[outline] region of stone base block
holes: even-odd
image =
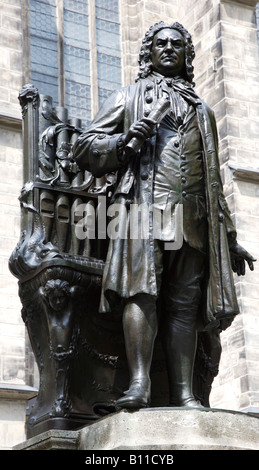
[[[151,408],[133,412],[121,411],[108,416],[77,431],[62,431],[52,430],[32,438],[14,448],[14,450],[70,449],[87,451],[100,450],[259,450],[259,417],[233,411],[208,409],[203,410],[182,408]]]
[[[58,430],[54,429],[52,430],[46,431],[36,436],[30,438],[20,444],[13,447],[13,450],[41,450],[39,451],[48,450],[61,450],[59,451],[67,450],[74,451],[78,449],[78,443],[79,431],[63,430]]]

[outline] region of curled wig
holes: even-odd
[[[194,47],[192,41],[191,35],[189,33],[180,23],[176,22],[172,24],[168,24],[162,21],[161,22],[155,23],[147,32],[144,37],[140,51],[138,63],[139,63],[139,72],[136,81],[142,78],[145,78],[151,74],[153,70],[153,67],[151,57],[151,53],[154,36],[161,30],[166,28],[173,29],[177,30],[183,36],[185,48],[185,69],[183,78],[194,86],[193,80],[194,76],[193,70],[194,70],[192,63],[195,56]]]

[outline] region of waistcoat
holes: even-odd
[[[174,93],[173,100],[173,110],[161,121],[157,134],[157,139],[153,194],[153,208],[163,210],[171,208],[171,220],[166,219],[171,226],[164,228],[163,233],[155,237],[166,241],[174,240],[177,226],[182,220],[176,214],[176,205],[181,204],[183,220],[183,239],[192,247],[202,251],[206,251],[207,239],[207,219],[204,186],[204,179],[201,138],[196,115],[194,107],[186,102],[178,93]]]

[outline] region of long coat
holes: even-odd
[[[106,101],[89,127],[78,139],[73,149],[74,157],[80,167],[89,170],[96,178],[111,172],[117,172],[118,178],[114,199],[122,209],[117,220],[126,232],[125,236],[116,238],[110,241],[103,278],[103,294],[101,304],[101,310],[108,311],[110,306],[123,305],[124,300],[140,292],[158,297],[154,259],[154,244],[151,218],[149,222],[147,236],[132,241],[127,235],[129,228],[129,213],[127,209],[129,201],[138,203],[152,205],[152,197],[156,138],[155,134],[145,142],[139,153],[126,164],[119,156],[120,139],[134,122],[145,116],[147,116],[161,94],[162,79],[152,75],[114,93]],[[203,305],[201,309],[201,319],[202,329],[218,325],[221,320],[231,320],[239,311],[236,297],[230,260],[229,247],[236,242],[236,233],[223,192],[218,156],[218,142],[216,125],[213,111],[200,99],[196,106],[197,118],[203,145],[204,171],[208,221],[208,244],[209,248],[208,273],[203,293]]]

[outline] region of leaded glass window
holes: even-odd
[[[99,105],[101,105],[105,98],[115,89],[121,86],[121,70],[120,47],[120,29],[119,20],[118,1],[114,0],[95,0],[96,14],[96,32],[98,79],[98,89]]]
[[[30,45],[31,67],[31,80],[38,88],[40,93],[52,96],[55,104],[58,104],[58,77],[57,54],[57,34],[56,11],[56,0],[31,0],[30,5]]]
[[[69,107],[70,116],[81,118],[84,122],[90,120],[91,114],[90,79],[90,62],[89,51],[90,47],[89,40],[88,9],[88,2],[85,0],[64,0],[64,61],[65,83],[65,97],[66,107]]]
[[[92,97],[100,106],[106,97],[115,89],[121,86],[121,63],[120,40],[119,7],[119,0],[95,0],[95,21],[96,27],[95,32],[96,44],[90,44],[89,37],[90,26],[89,22],[94,15],[89,16],[89,0],[30,0],[30,55],[31,81],[38,88],[40,93],[51,95],[55,105],[64,105],[68,110],[71,117],[81,118],[84,126],[91,121]],[[98,81],[98,97],[94,98],[91,92],[91,84],[95,85]],[[97,54],[91,58],[90,49],[96,46]],[[98,77],[91,75],[91,70],[97,70]],[[95,68],[90,60],[95,61]]]

